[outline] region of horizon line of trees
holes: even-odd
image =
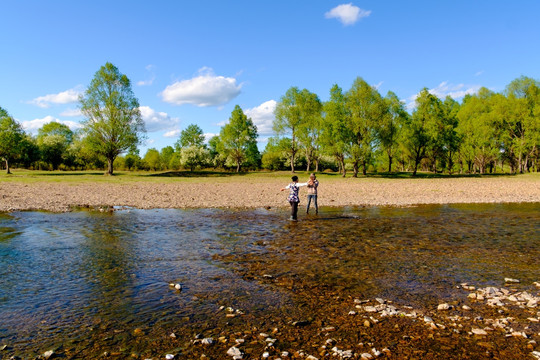
[[[276,135],[270,138],[261,155],[257,147],[258,129],[237,104],[220,132],[206,143],[202,128],[192,123],[182,131],[174,146],[166,146],[160,151],[151,147],[142,158],[137,147],[145,140],[145,131],[137,100],[132,91],[129,79],[110,63],[106,63],[96,73],[89,87],[79,100],[84,119],[82,130],[74,132],[64,124],[53,122],[43,125],[35,136],[28,135],[6,110],[0,107],[0,157],[8,174],[11,166],[33,169],[105,169],[112,176],[114,168],[129,170],[169,170],[210,168],[234,171],[263,169],[278,170],[305,168],[308,172],[328,169],[341,172],[342,176],[351,170],[354,177],[372,171],[409,171],[416,175],[417,171],[460,173],[483,173],[509,169],[511,173],[540,171],[540,82],[524,76],[514,80],[499,94],[483,87],[475,95],[466,95],[460,103],[448,96],[441,100],[424,87],[417,96],[412,114],[408,112],[395,93],[390,91],[384,96],[358,76],[349,90],[343,91],[337,84],[331,88],[329,101],[322,102],[316,93],[294,87],[289,88],[276,105],[273,129]]]

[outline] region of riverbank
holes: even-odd
[[[5,212],[32,210],[43,210],[55,212],[66,212],[78,207],[102,207],[125,206],[143,209],[156,208],[271,208],[288,206],[285,192],[280,192],[280,188],[288,184],[290,173],[188,177],[176,177],[149,175],[137,177],[104,177],[97,174],[76,176],[72,174],[55,176],[34,176],[26,174],[0,178],[0,211]],[[418,178],[380,178],[376,177],[344,178],[334,174],[320,174],[319,206],[408,206],[420,204],[482,203],[540,202],[540,176],[536,174],[509,176]],[[305,204],[305,189],[301,189],[301,206]],[[299,174],[300,181],[307,179],[307,174]]]

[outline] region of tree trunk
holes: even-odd
[[[342,169],[342,177],[345,177],[346,175],[345,161],[343,155],[340,159],[340,165]]]
[[[363,161],[362,163],[363,169],[362,171],[364,176],[368,175],[367,174],[367,170],[366,161]]]
[[[392,171],[392,158],[393,160],[392,156],[389,155],[389,163],[388,172],[391,173]]]
[[[5,160],[6,168],[6,172],[7,174],[11,174],[9,164],[9,162],[7,158]]]
[[[315,172],[318,173],[319,171],[319,159],[317,156],[317,159],[315,161]]]
[[[358,161],[354,161],[353,166],[353,177],[358,177]]]
[[[309,174],[311,163],[310,157],[306,157],[306,172],[308,172]]]
[[[236,172],[239,173],[240,169],[240,163],[241,162],[237,161],[237,165]]]
[[[106,175],[108,175],[112,176],[113,174],[113,166],[114,158],[109,158],[107,159],[108,165],[108,169]]]

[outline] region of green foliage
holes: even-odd
[[[362,164],[364,176],[366,174],[367,166],[372,159],[373,149],[377,142],[376,132],[377,124],[383,120],[388,111],[385,102],[375,87],[371,86],[365,81],[359,77],[353,83],[351,88],[346,95],[346,102],[349,112],[350,120],[348,125],[353,134],[353,140],[350,152],[355,178],[358,172],[358,164]]]
[[[260,156],[257,147],[257,129],[250,118],[246,116],[240,106],[236,105],[227,124],[222,127],[220,134],[220,140],[221,146],[228,159],[236,165],[236,172],[239,172],[242,165],[253,164],[258,164]]]
[[[262,156],[262,168],[270,170],[285,170],[288,162],[290,165],[290,160],[288,156],[289,152],[288,151],[291,147],[291,138],[286,138],[270,137],[264,150]]]
[[[139,108],[139,103],[132,90],[130,81],[126,75],[120,73],[118,69],[111,63],[105,63],[96,73],[90,85],[80,99],[81,111],[86,119],[83,125],[88,145],[93,152],[106,158],[108,163],[108,174],[112,176],[114,159],[123,152],[142,142],[145,131]]]
[[[180,154],[180,163],[184,168],[188,168],[192,171],[196,168],[205,166],[209,163],[210,159],[210,155],[209,150],[203,147],[192,145],[194,146],[185,147],[181,149]]]
[[[181,131],[180,137],[175,144],[176,151],[180,151],[181,148],[194,146],[199,147],[205,147],[204,143],[205,137],[202,129],[198,126],[194,124],[190,124],[187,128]]]
[[[21,156],[22,147],[21,146],[22,142],[25,138],[25,134],[20,124],[11,117],[6,110],[0,107],[0,157],[5,161],[6,171],[9,175],[10,171],[9,162]]]
[[[416,99],[416,108],[412,115],[406,123],[405,130],[406,133],[405,144],[409,157],[414,163],[413,172],[413,176],[416,175],[419,163],[426,157],[428,151],[434,146],[437,134],[440,129],[439,122],[443,115],[443,111],[441,102],[436,96],[429,93],[428,88],[423,88]]]
[[[345,158],[350,152],[351,144],[354,138],[354,134],[352,130],[348,125],[348,120],[350,116],[345,97],[340,87],[336,84],[330,89],[330,99],[323,106],[324,114],[321,125],[320,143],[324,153],[334,157],[338,163],[343,177],[346,175]]]
[[[386,110],[380,120],[375,126],[378,140],[380,147],[386,154],[388,158],[388,172],[392,172],[392,162],[397,153],[401,133],[404,125],[408,118],[408,114],[405,110],[404,105],[399,99],[395,93],[389,91],[384,99]]]
[[[151,149],[148,149],[144,157],[143,156],[143,160],[146,166],[149,170],[161,170],[161,163],[160,154],[158,150],[154,148],[149,148]]]
[[[43,125],[43,127],[38,130],[38,134],[36,139],[41,155],[41,159],[46,163],[51,163],[53,170],[56,170],[62,162],[68,162],[68,154],[67,150],[73,141],[74,134],[69,127],[63,124],[54,121]]]

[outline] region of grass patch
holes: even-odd
[[[238,173],[232,172],[204,170],[198,171],[161,171],[157,172],[141,171],[117,171],[114,176],[108,176],[100,171],[45,171],[18,169],[12,169],[12,174],[0,173],[0,182],[38,183],[45,182],[73,184],[96,183],[110,183],[117,184],[141,182],[159,183],[196,182],[210,183],[245,182],[255,181],[260,182],[279,180],[285,184],[289,183],[293,174],[289,171],[278,171],[274,172],[264,171],[242,172]],[[369,180],[374,181],[388,179],[442,179],[465,178],[524,178],[536,180],[540,180],[540,173],[532,173],[516,175],[498,173],[494,174],[440,174],[419,172],[414,178],[410,172],[402,172],[388,173],[383,172],[379,173],[370,173],[365,176],[359,174],[358,180]],[[344,180],[340,173],[330,172],[317,173],[318,179],[326,182],[355,181],[352,177],[352,172],[348,172]],[[307,181],[310,173],[305,171],[297,171],[294,175],[299,177],[300,182]]]

